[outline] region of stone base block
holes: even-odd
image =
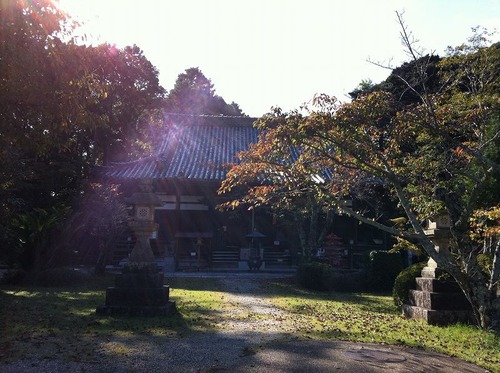
[[[164,276],[162,273],[123,273],[115,276],[115,286],[118,288],[160,288],[163,286]]]
[[[158,267],[152,263],[134,263],[124,268],[123,272],[115,277],[115,287],[108,288],[106,291],[106,300],[104,305],[97,307],[96,312],[103,315],[155,316],[160,316],[169,314],[175,310],[175,303],[169,300],[169,286],[163,285],[164,277],[163,273],[158,273]]]
[[[462,293],[441,293],[429,292],[418,290],[410,290],[409,297],[410,305],[420,307],[431,310],[470,310],[470,304]]]
[[[96,312],[99,315],[113,316],[116,315],[139,316],[146,316],[150,317],[155,316],[165,316],[173,314],[176,310],[176,305],[174,301],[168,301],[167,303],[161,306],[157,306],[129,305],[130,306],[122,305],[123,306],[115,305],[105,305],[97,307]]]
[[[432,278],[437,279],[444,276],[450,276],[445,271],[439,268],[427,266],[423,268],[421,272],[421,276],[425,278]]]
[[[409,304],[403,304],[403,314],[410,318],[425,320],[428,324],[443,325],[447,325],[459,322],[469,322],[473,320],[473,314],[470,304],[457,283],[453,280],[450,280],[448,275],[442,270],[431,264],[430,259],[428,266],[424,267],[421,273],[421,277],[416,278],[416,284],[417,290],[410,290],[409,297]]]
[[[137,305],[146,306],[162,306],[168,303],[169,297],[169,287],[165,285],[164,286],[155,288],[139,288],[134,287],[126,288],[122,288],[116,287],[107,289],[106,294],[106,306],[133,306]]]
[[[406,317],[410,318],[423,320],[432,325],[448,325],[460,322],[464,323],[468,323],[473,322],[473,315],[471,311],[457,310],[434,310],[426,309],[421,307],[403,304],[403,313]]]
[[[463,294],[458,284],[454,281],[447,281],[439,280],[434,278],[430,278],[418,277],[416,279],[417,289],[428,292],[437,292],[454,293]]]

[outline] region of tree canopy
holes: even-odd
[[[95,206],[111,202],[102,191],[110,191],[112,187],[89,182],[92,170],[97,166],[126,161],[153,154],[164,130],[166,113],[173,112],[178,113],[220,115],[244,115],[236,103],[228,104],[216,94],[211,81],[197,68],[186,69],[168,95],[158,81],[158,72],[137,45],[120,48],[107,44],[92,46],[79,44],[72,36],[76,23],[49,0],[3,0],[0,5],[0,91],[0,191],[0,261],[16,262],[22,255],[25,268],[42,269],[54,256],[49,237],[52,231],[62,235],[60,224],[79,220],[74,216],[68,219],[68,207],[82,208],[79,199],[92,200]],[[89,235],[97,231],[86,216]],[[39,229],[37,236],[29,236],[30,226]],[[115,213],[102,211],[103,216],[119,216]],[[83,211],[72,211],[74,215],[82,215]]]
[[[165,101],[165,110],[168,113],[183,114],[208,115],[242,116],[244,115],[238,104],[234,102],[227,104],[224,99],[216,94],[211,80],[206,77],[199,68],[195,67],[187,69],[178,76],[173,89],[169,93]]]
[[[339,211],[417,245],[457,280],[472,305],[479,325],[488,327],[500,317],[500,303],[497,292],[500,276],[500,238],[491,227],[499,224],[493,220],[500,210],[499,181],[500,109],[498,92],[500,59],[499,47],[487,45],[487,34],[478,29],[465,45],[449,50],[449,55],[442,59],[421,54],[407,35],[405,26],[401,21],[403,38],[412,61],[395,70],[387,82],[379,87],[368,86],[368,92],[360,92],[351,103],[340,103],[333,97],[318,95],[307,113],[296,111],[285,113],[278,109],[260,118],[257,123],[262,132],[257,144],[239,155],[240,163],[230,170],[220,189],[222,193],[238,188],[247,188],[244,196],[227,204],[233,206],[243,202],[257,204],[269,203],[279,198],[291,198],[306,192],[328,203]],[[408,223],[399,226],[389,225],[386,217],[351,208],[342,202],[347,198],[363,200],[382,187],[385,197],[393,199]],[[438,251],[425,233],[425,220],[447,215],[451,221],[450,238],[451,255]],[[489,225],[489,233],[477,234],[477,224]],[[388,84],[398,77],[400,84]]]
[[[33,249],[18,233],[15,223],[19,215],[30,214],[37,209],[51,210],[58,206],[69,206],[82,192],[82,183],[94,166],[113,161],[127,160],[150,152],[149,145],[162,121],[160,110],[165,93],[158,80],[158,72],[137,46],[120,49],[107,44],[94,47],[76,44],[71,35],[74,23],[48,0],[25,1],[7,0],[1,2],[0,11],[0,98],[0,200],[3,213],[0,217],[0,253],[4,254],[19,246],[20,251]]]

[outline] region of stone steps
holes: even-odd
[[[437,325],[446,325],[458,322],[469,322],[473,319],[472,310],[470,304],[456,282],[449,280],[439,280],[437,273],[436,268],[426,267],[421,272],[422,277],[416,278],[416,290],[410,290],[409,297],[409,304],[403,304],[403,313],[406,317],[425,320],[427,323]]]

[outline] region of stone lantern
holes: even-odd
[[[137,239],[136,243],[129,256],[129,266],[140,267],[152,265],[154,262],[154,255],[150,245],[150,238],[153,232],[157,231],[158,224],[154,222],[154,208],[162,205],[162,201],[157,195],[152,192],[152,185],[151,181],[147,180],[141,183],[139,187],[140,191],[133,194],[128,200],[129,204],[133,204],[134,212],[133,217],[129,224]]]
[[[446,256],[449,255],[449,243],[451,235],[450,230],[450,218],[446,215],[441,215],[431,219],[427,219],[424,232],[434,245],[435,250],[442,255]],[[434,259],[429,258],[427,265],[423,270],[422,275],[424,277],[428,277],[435,278],[440,276],[444,273],[438,266]]]
[[[462,291],[456,282],[447,275],[445,271],[438,267],[437,263],[430,257],[427,264],[422,270],[421,277],[416,278],[416,290],[410,290],[409,299],[409,304],[403,304],[403,312],[405,316],[412,318],[425,320],[429,324],[445,325],[458,322],[466,322],[472,319],[472,313],[470,305]],[[448,216],[438,216],[428,220],[425,229],[425,233],[433,243],[436,250],[441,255],[451,255],[449,251],[449,245],[451,234],[450,230],[451,224]]]
[[[152,184],[149,179],[141,183],[139,192],[134,193],[127,201],[135,206],[133,217],[129,224],[137,239],[136,243],[129,256],[129,262],[124,267],[121,274],[117,275],[115,279],[115,286],[107,289],[105,305],[97,307],[96,313],[106,315],[153,316],[160,316],[169,314],[175,310],[175,302],[169,301],[169,286],[164,284],[164,274],[159,272],[154,260],[154,255],[149,242],[152,233],[157,230],[157,225],[154,221],[154,207],[161,205],[161,200],[152,191]]]

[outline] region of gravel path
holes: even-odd
[[[229,337],[241,335],[245,335],[251,339],[247,342],[256,343],[264,343],[273,340],[285,338],[287,335],[281,322],[286,319],[286,313],[272,305],[264,298],[254,295],[259,293],[259,287],[263,283],[256,281],[242,281],[231,279],[225,279],[220,281],[228,293],[227,300],[236,306],[223,316],[222,329],[219,334]]]
[[[83,362],[69,362],[47,359],[41,361],[28,359],[0,366],[0,372],[10,373],[25,372],[171,372],[210,372],[225,371],[239,359],[252,355],[264,344],[279,339],[286,339],[290,336],[282,330],[280,321],[287,317],[281,310],[273,306],[263,298],[255,295],[259,293],[259,287],[263,285],[261,280],[238,279],[218,279],[220,289],[227,291],[225,301],[233,306],[222,310],[219,319],[218,330],[213,332],[193,332],[181,338],[148,336],[116,337],[102,343],[93,363]],[[274,322],[270,319],[261,315],[273,315]]]
[[[473,373],[485,373],[483,369],[458,359],[424,351],[392,346],[333,341],[305,341],[294,338],[294,327],[289,324],[287,314],[274,306],[264,298],[259,296],[259,289],[265,282],[255,279],[220,278],[218,287],[225,290],[225,301],[232,306],[221,309],[217,330],[208,332],[194,332],[181,337],[135,335],[131,337],[114,337],[101,343],[93,362],[71,362],[54,359],[27,359],[7,364],[0,364],[0,373],[49,372],[192,372],[212,373],[217,372],[329,372],[333,371],[348,372],[440,372],[453,373],[457,371]]]

